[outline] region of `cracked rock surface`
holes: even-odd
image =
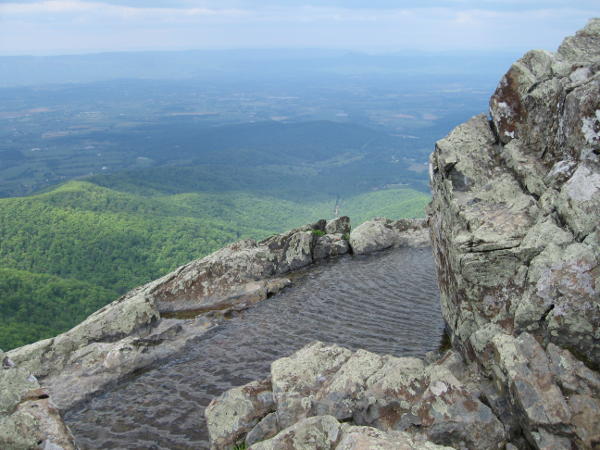
[[[509,430],[513,436],[523,436],[526,444],[534,448],[596,448],[599,444],[598,373],[600,356],[600,20],[596,18],[574,36],[566,38],[556,53],[537,50],[528,52],[509,69],[490,100],[491,121],[483,114],[458,127],[438,143],[430,159],[433,200],[429,208],[433,248],[437,263],[442,309],[454,345],[468,361],[477,363],[483,376],[495,383],[506,398],[510,416],[519,418]]]

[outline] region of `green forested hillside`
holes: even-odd
[[[90,314],[115,298],[115,293],[111,290],[78,280],[64,279],[54,276],[4,268],[0,268],[0,315],[2,322],[0,329],[0,348],[8,349],[54,335],[69,328]]]
[[[28,197],[0,199],[0,315],[3,325],[0,334],[0,348],[6,349],[54,335],[78,323],[90,313],[129,289],[160,276],[182,264],[205,255],[231,242],[246,237],[259,238],[319,219],[332,216],[335,200],[328,196],[289,200],[264,192],[249,190],[242,192],[232,189],[219,192],[181,192],[177,189],[164,193],[159,184],[142,192],[131,192],[114,182],[114,189],[85,181],[73,181],[45,193]],[[369,218],[382,215],[393,218],[422,216],[428,195],[409,189],[388,189],[341,198],[341,213],[351,216],[354,225]]]

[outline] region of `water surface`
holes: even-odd
[[[433,259],[429,249],[398,249],[364,257],[344,257],[336,261],[315,266],[295,278],[293,286],[218,326],[188,345],[184,351],[160,366],[130,379],[111,391],[100,395],[68,412],[65,418],[82,449],[116,448],[137,449],[195,449],[208,448],[208,440],[203,411],[213,397],[232,387],[268,376],[270,363],[274,360],[290,354],[314,340],[339,344],[352,349],[363,348],[374,352],[399,356],[422,356],[427,352],[438,348],[443,330]]]

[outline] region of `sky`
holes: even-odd
[[[412,50],[425,51],[522,51],[534,48],[555,50],[564,37],[583,27],[589,18],[600,16],[600,0],[369,0],[46,0],[28,0],[14,1],[0,0],[0,55],[31,54],[36,55],[86,53],[113,51],[260,48],[322,48],[377,52]]]

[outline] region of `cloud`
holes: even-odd
[[[588,2],[583,0],[575,6],[556,0],[546,0],[542,9],[534,0],[477,0],[435,0],[409,1],[373,0],[369,2],[354,0],[323,0],[317,5],[298,0],[279,1],[221,0],[147,0],[143,2],[122,0],[46,0],[0,3],[0,53],[43,53],[154,49],[278,47],[322,47],[364,50],[375,49],[397,50],[406,49],[442,50],[555,48],[563,37],[584,25],[587,18],[593,16],[594,8],[584,9]],[[524,7],[529,8],[526,15],[520,10]]]
[[[0,4],[0,17],[7,19],[11,16],[29,17],[35,20],[35,16],[50,14],[61,15],[71,15],[76,14],[93,15],[98,17],[107,16],[113,16],[129,18],[142,18],[155,19],[163,17],[210,16],[240,16],[245,14],[243,10],[225,9],[215,9],[195,7],[183,8],[140,7],[111,3],[75,0],[47,0],[47,1],[23,3],[8,3]]]

